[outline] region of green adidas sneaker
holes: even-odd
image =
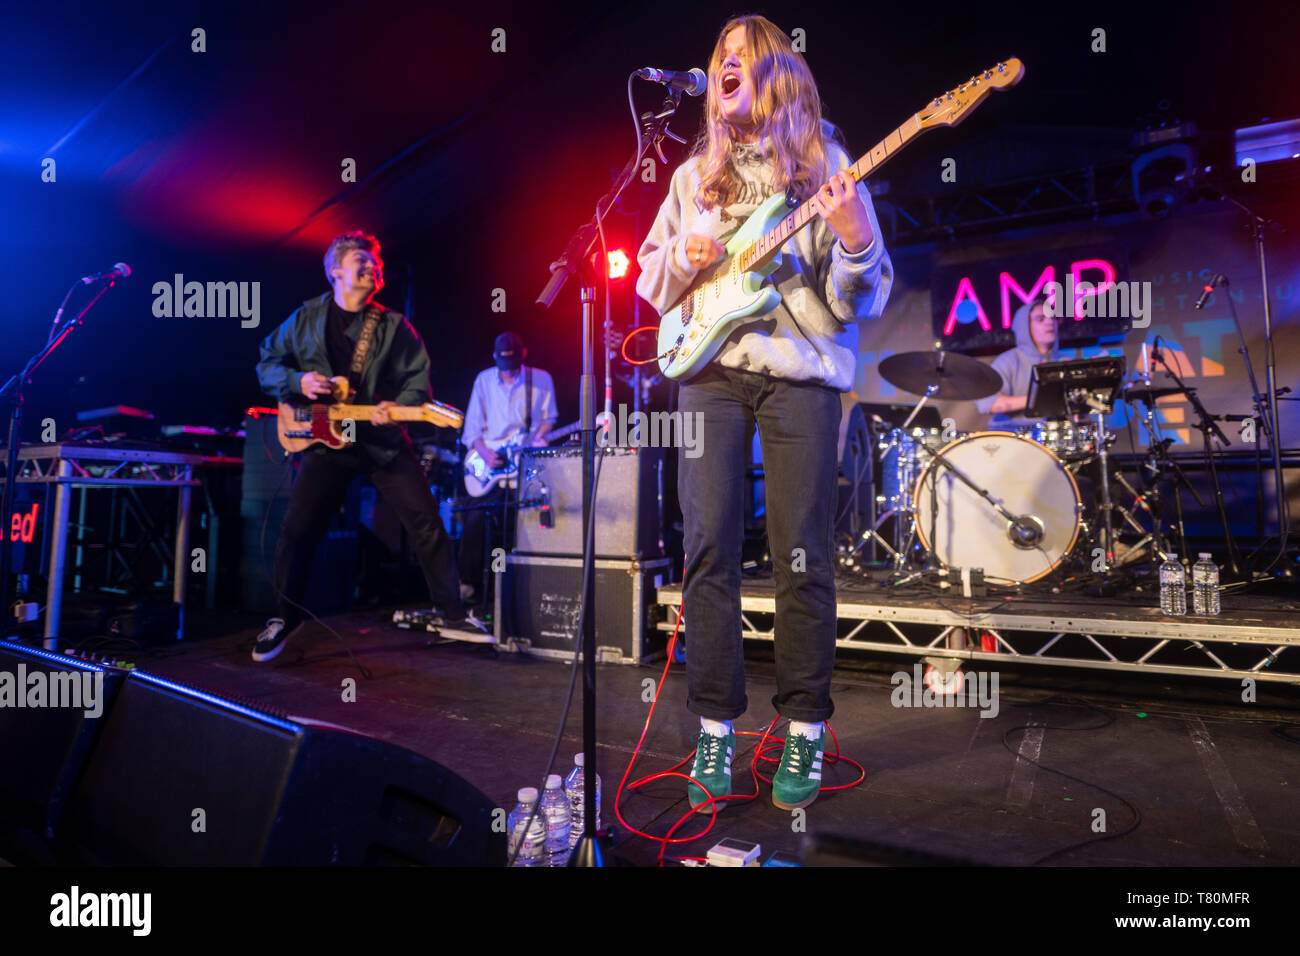
[[[824,726],[821,736],[818,740],[810,740],[802,735],[788,734],[779,766],[773,778],[772,795],[773,805],[784,810],[792,810],[808,806],[817,799],[821,786],[824,746],[829,742],[829,735]]]
[[[694,764],[690,777],[701,785],[688,784],[688,795],[692,807],[696,812],[709,813],[713,807],[720,811],[725,808],[726,802],[709,803],[710,797],[728,796],[731,792],[731,765],[735,747],[735,735],[734,730],[722,738],[701,730],[698,738]]]

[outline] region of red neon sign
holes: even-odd
[[[12,516],[10,540],[31,543],[34,539],[36,520],[39,508],[39,502],[33,502],[29,513],[25,515],[16,511]]]

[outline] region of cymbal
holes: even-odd
[[[1184,394],[1190,390],[1174,386],[1166,386],[1160,387],[1141,385],[1132,385],[1121,391],[1121,397],[1128,401],[1143,401],[1149,403],[1159,398],[1175,394]]]
[[[997,371],[976,359],[951,351],[930,350],[899,353],[885,359],[877,365],[880,376],[896,387],[920,396],[926,394],[928,387],[936,383],[940,386],[933,397],[937,399],[976,400],[996,393],[1002,388],[1002,379]]]

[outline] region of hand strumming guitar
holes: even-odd
[[[300,388],[305,397],[315,399],[322,396],[328,396],[331,392],[331,383],[327,377],[316,372],[308,372],[300,378]]]
[[[474,441],[474,447],[478,452],[490,469],[495,469],[504,464],[504,458],[491,448],[481,438]]]
[[[709,236],[697,234],[690,234],[684,238],[684,248],[686,256],[692,267],[698,270],[706,268],[724,257],[726,253],[725,247]]]

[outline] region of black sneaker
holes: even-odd
[[[283,649],[291,635],[299,630],[301,625],[291,630],[286,628],[286,622],[279,618],[272,618],[258,637],[252,652],[252,659],[257,662],[263,662],[275,658]]]
[[[455,631],[476,631],[480,633],[491,633],[491,628],[487,626],[487,622],[472,611],[465,608],[465,618],[449,618],[444,614],[438,616],[442,618],[442,627],[449,627]]]

